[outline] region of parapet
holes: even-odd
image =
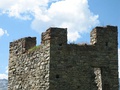
[[[36,46],[36,37],[24,37],[26,38],[22,38],[13,42],[10,42],[10,52],[16,55],[16,54],[20,54],[24,53],[29,49],[35,46]]]
[[[45,31],[47,32],[43,32],[41,35],[41,44],[46,45],[47,44],[51,44],[56,45],[56,44],[60,45],[67,44],[67,28],[60,28],[54,27],[50,27],[50,28]],[[36,37],[24,37],[26,38],[22,38],[18,40],[11,42],[10,43],[10,52],[16,54],[14,55],[25,53],[26,52],[31,48],[35,46],[36,46]]]
[[[100,26],[95,27],[95,29],[105,29],[110,30],[110,29],[114,30],[116,30],[114,29],[118,27],[116,26],[106,25],[108,26],[102,26],[104,27]]]
[[[91,40],[91,45],[96,45],[98,49],[102,50],[103,48],[103,51],[106,47],[109,48],[116,48],[117,46],[117,36],[118,38],[117,32],[117,28],[118,27],[114,26],[107,25],[106,27],[102,27],[98,26],[94,28],[91,32],[91,36],[90,34]],[[67,28],[66,28],[50,27],[50,28],[45,31],[47,32],[43,32],[41,35],[41,44],[46,45],[48,44],[53,45],[60,45],[58,46],[66,45],[67,43]],[[19,54],[24,53],[29,49],[35,46],[36,46],[36,37],[25,37],[10,43],[10,51],[14,51],[14,54]]]
[[[117,46],[118,31],[117,26],[112,26],[108,25],[104,27],[102,27],[98,26],[94,28],[91,32],[90,37],[91,37],[91,41],[90,41],[92,45],[96,45],[98,48],[98,49],[102,50],[103,49],[104,50],[106,48],[116,48]]]
[[[41,38],[41,43],[43,44],[47,43],[56,44],[67,44],[67,28],[60,28],[54,27],[50,27],[50,28],[45,31],[47,32],[43,32]]]
[[[102,33],[102,35],[105,31],[106,33],[108,29],[108,32],[113,31],[117,32],[117,26],[112,26],[108,25],[103,27],[102,26],[98,26],[93,29],[90,34],[92,35],[93,33],[96,34],[94,33],[98,34]]]

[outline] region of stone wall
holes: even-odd
[[[10,44],[10,51],[9,68],[9,83],[8,90],[48,90],[49,86],[49,73],[50,49],[50,44],[48,43],[46,43],[46,46],[44,43],[39,46],[35,46],[36,42],[35,38],[27,37],[28,38],[23,38],[19,40],[15,41],[11,43]],[[25,45],[30,45],[28,46],[23,46]],[[26,41],[29,40],[31,41]]]
[[[67,29],[65,28],[49,28],[46,32],[42,33],[41,45],[40,46],[36,46],[36,38],[32,37],[34,38],[29,37],[20,39],[16,41],[10,43],[10,48],[9,69],[9,85],[8,90],[118,90],[118,51],[117,53],[118,48],[117,31],[117,27],[111,26],[108,26],[104,27],[98,27],[94,28],[91,32],[91,43],[90,45],[84,44],[86,45],[68,44],[67,43]]]

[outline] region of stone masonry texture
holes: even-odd
[[[91,40],[89,45],[87,44],[75,44],[73,43],[67,44],[67,30],[66,28],[62,28],[52,27],[46,30],[46,32],[43,32],[41,36],[41,45],[37,46],[36,45],[36,37],[25,37],[10,43],[9,67],[8,90],[118,90],[118,31],[116,26],[110,26],[102,27],[98,26],[100,27],[96,27],[91,31],[90,36]]]

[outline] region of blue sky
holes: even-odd
[[[51,26],[63,27],[67,27],[68,29],[68,38],[69,42],[73,42],[77,43],[81,42],[85,42],[89,43],[90,41],[89,33],[94,27],[98,25],[101,26],[111,25],[118,26],[119,40],[118,42],[120,42],[120,30],[119,32],[120,24],[120,9],[119,11],[120,5],[120,0],[11,0],[11,2],[8,0],[0,0],[0,50],[0,59],[1,63],[0,64],[0,78],[7,78],[7,71],[9,55],[9,43],[20,38],[29,36],[33,36],[37,37],[37,44],[40,44],[41,37],[41,33]],[[119,53],[120,51],[120,43],[119,45]]]

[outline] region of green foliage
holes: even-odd
[[[32,52],[30,51],[34,51],[39,48],[40,48],[40,44],[39,46],[35,46],[28,50],[28,51]]]

